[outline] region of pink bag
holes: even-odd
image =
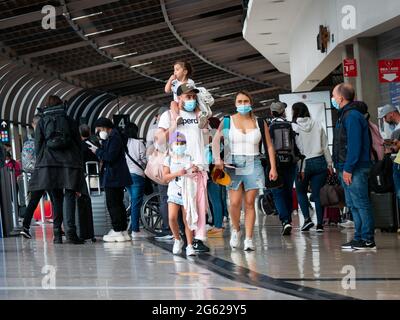
[[[147,177],[158,184],[162,185],[166,185],[168,184],[165,180],[164,176],[163,175],[163,168],[165,159],[167,156],[168,152],[163,153],[157,150],[154,150],[152,154],[149,156],[145,171],[144,172]]]
[[[381,135],[379,131],[379,129],[377,125],[370,121],[368,121],[369,129],[371,136],[372,140],[371,144],[372,148],[371,153],[371,158],[376,161],[383,160],[384,156],[384,140]]]

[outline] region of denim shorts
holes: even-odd
[[[265,183],[264,169],[261,164],[260,156],[252,156],[232,155],[232,165],[236,167],[236,169],[226,168],[227,173],[231,176],[231,184],[226,189],[231,190],[237,191],[242,183],[245,191],[253,190],[264,189]]]

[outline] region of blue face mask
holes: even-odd
[[[185,101],[184,105],[184,109],[188,112],[193,112],[196,108],[196,100],[187,100],[189,101]]]
[[[250,105],[241,105],[237,106],[237,113],[238,111],[241,115],[245,115],[251,112],[252,110],[252,106]]]
[[[173,153],[179,156],[180,156],[184,155],[186,150],[186,146],[184,145],[174,145],[172,148]]]
[[[331,102],[333,107],[338,110],[340,109],[340,106],[334,98],[332,96]]]

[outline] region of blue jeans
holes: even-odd
[[[400,164],[394,163],[393,164],[393,177],[395,189],[396,196],[399,201],[400,199]]]
[[[221,229],[223,225],[223,216],[227,215],[226,194],[226,187],[216,184],[212,180],[208,180],[207,186],[207,190],[209,199],[211,205],[211,209],[213,217],[213,223],[214,227]]]
[[[315,203],[316,212],[317,216],[317,223],[322,226],[323,222],[324,208],[321,206],[319,194],[321,189],[326,182],[327,178],[327,163],[324,156],[320,156],[315,158],[307,159],[306,164],[304,175],[304,180],[296,179],[296,188],[298,200],[299,204],[305,220],[310,218],[309,209],[309,205],[307,194],[308,190],[308,186],[311,182],[311,187],[313,199]]]
[[[353,173],[352,178],[352,184],[349,186],[344,183],[343,178],[343,171],[339,172],[340,179],[345,192],[346,204],[351,210],[355,226],[355,231],[354,240],[374,241],[374,219],[370,202],[368,186],[369,168],[356,168]]]
[[[133,183],[132,185],[128,187],[131,199],[131,231],[136,232],[140,231],[139,227],[140,211],[142,205],[144,192],[145,178],[141,176],[131,173],[131,176]]]
[[[282,223],[291,223],[292,219],[291,215],[293,210],[293,186],[295,178],[296,170],[296,164],[283,168],[280,168],[277,173],[282,176],[283,183],[283,187],[278,189],[272,189],[271,192],[272,192],[275,205],[279,214],[279,217]]]

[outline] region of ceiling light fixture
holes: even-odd
[[[107,30],[98,31],[93,33],[85,34],[84,36],[88,37],[89,36],[95,35],[111,31],[114,29],[105,29]]]
[[[113,57],[115,59],[121,58],[133,55],[135,55],[138,53],[136,52],[132,52],[134,53],[130,53],[117,56]]]
[[[100,49],[104,49],[117,46],[125,44],[125,42],[118,42],[120,43],[110,44],[112,45],[106,45],[98,48]]]
[[[144,63],[138,64],[130,66],[130,68],[134,68],[143,66],[148,65],[153,63],[151,62],[146,62]]]
[[[103,13],[104,12],[96,12],[98,13],[88,14],[90,15],[85,15],[77,17],[70,19],[73,21],[86,18],[93,16],[99,15]]]

